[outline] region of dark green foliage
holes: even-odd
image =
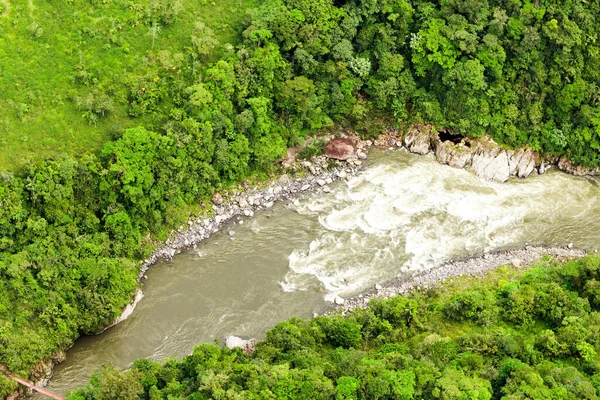
[[[99,373],[93,376],[90,382],[91,390],[95,399],[102,400],[112,400],[116,399],[125,400],[134,400],[139,399],[139,395],[143,392],[143,387],[140,381],[144,375],[135,369],[125,372],[120,372],[113,368],[108,367]],[[79,400],[84,400],[89,398],[83,393],[79,394],[76,392],[69,397]]]
[[[70,399],[100,399],[103,393],[120,391],[123,380],[137,378],[132,388],[144,387],[142,398],[158,399],[257,398],[316,399],[468,399],[479,400],[502,399],[599,399],[600,335],[600,315],[598,307],[586,307],[584,287],[600,267],[600,257],[595,255],[561,265],[549,260],[527,272],[502,267],[485,278],[463,278],[430,291],[371,302],[368,310],[355,310],[345,317],[335,315],[307,320],[293,319],[279,324],[267,334],[254,353],[247,355],[240,349],[231,350],[211,345],[199,345],[191,355],[180,361],[170,361],[163,365],[144,360],[136,361],[132,370],[124,375],[112,370],[104,370],[85,388],[71,394]],[[494,309],[494,327],[488,328],[477,325],[487,308]],[[537,300],[524,309],[518,293],[529,293],[530,288]],[[558,304],[564,316],[561,324],[554,324]],[[516,310],[531,315],[515,320]],[[382,325],[381,320],[389,321],[388,329],[372,328]],[[516,298],[515,302],[506,302],[507,294]],[[373,331],[379,331],[378,340],[373,340]],[[557,301],[543,302],[551,296]],[[569,311],[577,309],[576,317]],[[529,321],[526,326],[518,321]]]
[[[466,290],[455,297],[445,306],[444,313],[449,317],[459,321],[471,321],[476,322],[482,325],[489,325],[495,322],[498,313],[498,309],[495,303],[495,298],[491,293],[474,290]]]
[[[218,189],[270,171],[289,146],[296,146],[314,131],[344,124],[370,135],[378,127],[374,121],[394,115],[402,124],[419,120],[471,136],[489,135],[508,146],[527,146],[589,166],[600,165],[600,95],[599,0],[549,1],[398,0],[348,1],[318,0],[267,0],[250,15],[231,46],[202,20],[180,21],[196,14],[175,0],[91,2],[89,13],[64,13],[76,19],[79,55],[69,54],[71,79],[55,79],[74,85],[64,100],[60,94],[48,100],[34,89],[10,87],[14,101],[1,109],[25,124],[34,110],[70,101],[86,130],[116,117],[115,138],[93,153],[79,157],[60,156],[23,163],[14,173],[0,175],[0,363],[24,372],[38,360],[70,344],[79,333],[96,331],[115,317],[135,289],[136,263],[149,249],[143,246],[155,235],[162,236],[188,216],[186,211]],[[548,356],[575,356],[584,367],[597,373],[595,333],[586,329],[590,313],[600,304],[598,265],[568,267],[561,285],[552,280],[514,282],[493,291],[465,291],[442,306],[439,316],[477,325],[479,330],[456,340],[476,354],[519,356],[529,364]],[[303,360],[298,365],[314,365],[312,349],[317,343],[352,348],[405,341],[423,331],[427,313],[416,299],[400,297],[355,313],[355,321],[336,320],[308,326],[296,321],[277,328],[258,353],[270,360],[285,360],[290,351]],[[453,392],[485,397],[486,386],[473,377],[457,378],[462,384],[449,385],[456,373],[446,368],[447,382],[437,382],[432,371],[417,373],[416,397],[435,389],[441,399]],[[308,393],[313,386],[345,397],[352,396],[355,380],[342,385],[310,375],[305,386],[283,385],[276,393]],[[360,393],[381,397],[400,397],[387,371],[374,368],[373,381],[360,381]],[[418,369],[439,368],[455,355],[443,336],[437,344],[419,349],[427,359]],[[492,329],[499,322],[527,327],[544,323],[547,342],[505,335]],[[12,39],[26,35],[46,59],[55,59],[45,51],[56,45],[36,23],[24,33],[15,28]],[[220,391],[227,379],[219,375],[201,377],[209,397]],[[140,44],[139,26],[149,31],[142,56],[130,58],[128,40]],[[166,49],[154,46],[161,29],[181,45]],[[305,158],[322,151],[322,143],[314,140],[302,153]],[[518,379],[535,384],[538,374],[524,370]],[[14,68],[26,62],[7,63],[8,76],[22,76]],[[99,61],[87,53],[89,49],[108,54]],[[101,17],[104,8],[123,19]],[[168,390],[176,397],[181,389],[174,384]]]
[[[314,156],[318,156],[323,154],[325,150],[325,142],[320,139],[316,139],[310,141],[302,148],[298,154],[298,158],[302,159],[309,160]]]
[[[329,342],[333,345],[343,347],[345,348],[356,347],[360,344],[361,338],[361,327],[354,322],[341,318],[328,318],[323,325],[323,329]]]

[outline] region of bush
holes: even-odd
[[[357,347],[361,341],[361,327],[355,322],[347,320],[343,318],[331,318],[326,320],[323,329],[329,342],[336,346],[340,346],[346,348]]]
[[[325,151],[325,146],[326,144],[324,140],[319,139],[315,139],[310,141],[302,148],[298,154],[299,159],[309,160],[313,157],[322,155]]]

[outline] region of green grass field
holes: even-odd
[[[0,170],[11,170],[32,158],[64,152],[78,154],[98,148],[116,132],[147,121],[133,119],[127,115],[125,78],[145,75],[150,69],[149,56],[163,49],[175,53],[189,45],[193,24],[199,19],[213,29],[221,44],[232,43],[246,16],[245,10],[257,4],[257,0],[221,0],[217,2],[182,0],[182,9],[174,23],[163,24],[153,40],[146,10],[149,0],[0,0],[0,148]],[[110,114],[94,123],[83,117],[85,111],[76,102],[94,87],[100,87],[109,92],[114,103],[114,109]],[[76,78],[77,71],[83,69],[87,75],[84,83]]]

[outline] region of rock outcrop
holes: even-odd
[[[230,349],[237,348],[242,348],[246,354],[251,354],[255,349],[257,343],[257,339],[251,339],[245,340],[240,338],[236,336],[228,336],[225,341],[225,346]]]
[[[510,178],[510,171],[507,151],[498,146],[490,146],[489,143],[477,143],[479,144],[474,150],[472,160],[469,169],[473,171],[477,176],[486,179],[504,182]]]
[[[572,174],[576,176],[595,175],[600,175],[600,168],[593,168],[595,169],[586,168],[580,165],[576,165],[570,160],[564,157],[560,157],[557,162],[557,167],[562,171]]]
[[[527,178],[535,169],[536,165],[538,165],[540,159],[539,154],[529,149],[519,148],[521,149],[507,151],[509,159],[509,172],[511,176],[516,176],[520,178]]]
[[[482,178],[496,181],[505,182],[512,176],[523,178],[527,177],[543,162],[539,154],[529,149],[506,150],[488,137],[473,139],[447,133],[443,133],[443,138],[430,126],[416,126],[408,130],[403,139],[403,144],[411,153],[426,154],[433,150],[438,162],[457,168],[467,168]],[[540,173],[544,173],[545,169],[539,169]],[[564,169],[568,168],[564,162]]]
[[[31,374],[32,380],[35,385],[39,387],[46,387],[49,381],[53,375],[53,371],[54,365],[64,361],[66,359],[66,355],[64,351],[59,351],[53,355],[48,359],[40,361],[32,368]]]
[[[431,125],[415,125],[409,129],[406,133],[403,138],[403,144],[406,149],[413,153],[424,155],[429,153],[431,150],[431,139],[433,135],[437,135],[437,134]]]
[[[431,140],[434,152],[437,159],[440,163],[449,165],[455,168],[464,168],[471,163],[473,155],[470,148],[465,141],[462,141],[456,145],[449,141],[442,141],[436,134]]]
[[[344,161],[354,157],[356,150],[356,146],[353,140],[346,138],[337,138],[331,140],[327,145],[325,151],[325,155],[327,158],[331,158]]]

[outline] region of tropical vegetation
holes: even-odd
[[[401,127],[419,121],[474,137],[489,134],[504,146],[529,146],[551,156],[565,156],[585,166],[600,166],[600,4],[598,0],[365,0],[268,0],[261,2],[230,0],[208,3],[204,1],[67,0],[61,3],[13,0],[0,0],[0,53],[2,57],[0,115],[1,164],[5,172],[0,174],[0,364],[25,375],[38,360],[68,346],[78,335],[98,331],[116,316],[135,290],[139,261],[152,249],[153,238],[163,238],[211,193],[252,176],[269,173],[288,147],[301,143],[307,135],[345,125],[365,135],[375,135],[384,127]]]

